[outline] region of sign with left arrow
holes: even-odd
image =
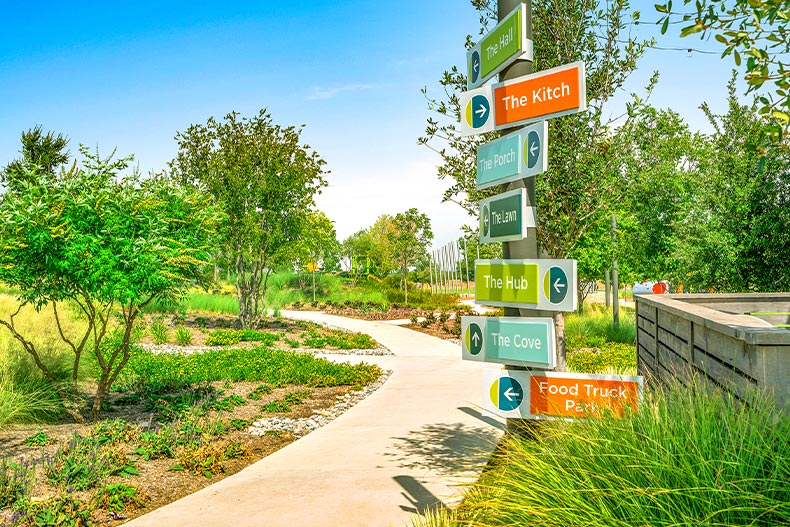
[[[476,44],[467,54],[468,73],[467,78],[467,90],[480,86],[496,75],[503,69],[518,59],[533,61],[533,48],[532,41],[526,37],[527,19],[527,10],[525,4],[521,3]]]
[[[542,121],[525,127],[516,132],[509,134],[491,142],[478,146],[476,157],[477,165],[476,186],[478,190],[538,175],[546,171],[548,155],[547,131],[548,127],[547,121]]]
[[[526,207],[526,191],[523,187],[502,194],[481,200],[479,205],[480,239],[482,243],[513,241],[521,240],[527,237],[527,228],[536,228],[536,207]]]
[[[629,411],[637,411],[643,388],[643,378],[638,376],[604,375],[540,371],[486,369],[483,373],[483,408],[502,417],[537,419],[554,418],[584,418],[623,414]]]
[[[477,260],[475,264],[475,303],[483,305],[526,308],[553,311],[573,311],[577,309],[577,275],[576,260],[530,259],[509,259],[505,260]]]

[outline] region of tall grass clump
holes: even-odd
[[[722,391],[709,388],[694,379],[686,387],[678,383],[666,389],[654,389],[647,394],[638,412],[621,419],[613,418],[543,422],[538,439],[510,437],[503,446],[503,461],[477,483],[452,521],[434,525],[490,526],[521,525],[548,527],[582,526],[767,526],[790,525],[790,418],[777,410],[771,400],[752,393],[743,403]]]
[[[153,301],[144,308],[144,313],[153,314],[157,313],[166,314],[185,314],[187,311],[192,312],[202,312],[224,314],[237,315],[239,311],[238,299],[235,295],[206,293],[202,291],[191,291],[185,298],[175,301],[167,299],[157,299]]]
[[[567,337],[572,338],[579,336],[602,338],[610,342],[627,343],[636,343],[636,321],[634,309],[621,307],[618,328],[614,327],[611,309],[597,304],[585,304],[581,312],[568,314],[565,318],[565,328]]]

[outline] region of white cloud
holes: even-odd
[[[340,86],[335,86],[330,88],[314,87],[312,89],[312,93],[305,97],[306,100],[325,100],[330,99],[341,93],[362,91],[372,89],[376,87],[375,85],[371,84],[353,83],[355,84],[348,84]]]

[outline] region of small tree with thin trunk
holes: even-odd
[[[128,361],[133,348],[132,330],[143,308],[156,298],[174,298],[196,283],[207,285],[211,277],[211,266],[207,263],[212,244],[210,237],[218,217],[203,197],[180,188],[161,178],[140,179],[137,173],[117,180],[117,174],[128,167],[130,158],[113,161],[92,155],[83,147],[84,167],[53,175],[34,165],[22,165],[9,189],[0,198],[0,281],[19,290],[20,310],[0,322],[22,346],[56,391],[69,414],[78,422],[83,422],[82,398],[78,384],[78,375],[84,355],[92,353],[98,368],[97,392],[91,410],[91,417],[96,419],[111,386]],[[62,384],[57,381],[42,352],[27,335],[23,335],[15,321],[22,307],[29,304],[37,310],[52,308],[59,336],[74,356],[70,382]],[[64,302],[79,313],[83,325],[76,339],[63,331]]]
[[[225,215],[220,231],[220,244],[235,273],[235,283],[240,306],[239,322],[242,327],[254,326],[259,321],[268,278],[275,264],[284,260],[288,247],[301,236],[306,213],[314,206],[313,198],[326,183],[322,176],[324,162],[309,146],[301,144],[301,128],[276,126],[264,109],[257,115],[247,119],[232,111],[221,122],[211,117],[205,125],[191,125],[187,130],[176,135],[179,150],[176,158],[169,163],[175,181],[193,186],[209,195]]]

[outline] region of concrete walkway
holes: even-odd
[[[393,371],[387,382],[377,391],[326,426],[319,429],[228,478],[125,524],[130,527],[226,526],[239,527],[362,527],[410,525],[410,516],[434,508],[455,505],[461,497],[463,485],[477,479],[502,431],[502,422],[480,414],[482,363],[461,361],[459,345],[390,324],[349,319],[312,312],[282,312],[286,318],[309,320],[368,334],[390,349],[395,356],[369,356],[360,359]],[[336,355],[330,359],[342,361],[353,357]]]

